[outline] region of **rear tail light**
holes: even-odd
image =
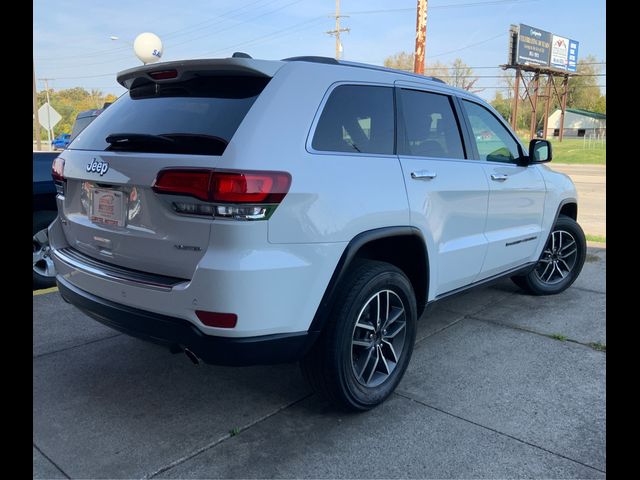
[[[259,220],[268,219],[278,205],[285,198],[291,183],[290,173],[267,171],[252,171],[236,172],[196,169],[167,169],[159,173],[152,187],[154,191],[158,193],[193,197],[205,203],[178,201],[173,202],[173,207],[176,212],[184,214],[213,216],[243,220]]]
[[[52,176],[55,185],[57,194],[64,195],[64,180],[65,182],[64,173],[64,167],[65,163],[64,159],[60,157],[56,157],[52,164]]]
[[[202,311],[197,310],[195,313],[198,318],[204,325],[213,327],[224,328],[235,328],[237,321],[237,315],[230,313],[222,313]]]

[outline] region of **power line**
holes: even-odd
[[[212,21],[213,20],[219,20],[212,25],[208,25],[209,27],[221,24],[228,20],[228,18],[218,18],[229,16],[229,14],[245,9],[257,3],[263,2],[266,0],[257,0],[241,7],[222,13],[215,19],[210,19],[203,22],[199,22],[188,28],[176,30],[167,34],[162,34],[163,38],[169,38],[184,35],[203,28],[207,28],[207,26],[194,28],[192,28]],[[90,53],[66,56],[58,56],[55,58],[38,60],[41,62],[46,61],[53,61],[58,62],[59,60],[70,59],[85,58],[115,54],[125,52],[130,48],[128,47],[119,47],[112,49],[94,51]],[[257,8],[261,8],[271,4],[279,0],[267,0],[267,3],[264,4]],[[114,59],[102,62],[91,64],[92,65],[107,63],[118,59]],[[232,19],[239,17],[249,12],[244,12],[239,15],[231,16]]]
[[[192,42],[199,39],[207,37],[235,28],[239,25],[251,22],[255,20],[277,12],[295,4],[299,3],[303,0],[296,0],[290,3],[289,3],[270,11],[264,12],[259,15],[250,18],[225,28],[217,30],[216,32],[210,33],[196,37],[187,39],[187,40],[171,45],[172,48],[181,45]]]
[[[452,53],[456,52],[479,45],[483,44],[496,39],[504,36],[506,34],[502,33],[497,35],[475,43],[467,45],[466,46],[455,49],[448,51],[439,53],[434,55],[430,55],[429,58],[433,58],[446,55]]]
[[[184,29],[180,29],[163,34],[164,39],[187,34],[194,31],[199,30],[208,26],[214,26],[224,22],[227,19],[219,17],[227,17],[231,14],[237,12],[266,0],[256,0],[240,7],[229,11],[214,18],[210,18],[192,25]],[[264,4],[256,8],[261,8],[273,3],[278,0],[269,0]],[[213,21],[213,25],[204,25]],[[241,14],[237,16],[243,16]],[[231,18],[235,18],[233,15]]]
[[[460,4],[453,4],[429,6],[429,10],[436,9],[442,9],[461,8],[485,6],[492,6],[521,3],[537,2],[542,0],[492,0],[494,1],[475,2]],[[415,7],[411,8],[383,9],[375,10],[355,11],[349,12],[349,15],[368,14],[403,12],[415,12]]]
[[[244,46],[272,37],[280,36],[284,32],[288,32],[283,36],[286,36],[292,33],[297,33],[300,29],[297,27],[305,26],[309,26],[310,24],[319,22],[320,20],[324,20],[324,16],[319,16],[290,26],[262,36],[260,36],[250,40],[223,47],[194,56],[190,58],[199,58],[223,51],[233,49],[240,46]],[[289,31],[293,29],[297,29],[294,31]]]

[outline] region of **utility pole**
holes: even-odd
[[[416,39],[414,57],[414,73],[420,74],[424,75],[425,61],[426,39],[427,4],[427,0],[418,0],[417,5],[416,34]]]
[[[33,102],[34,120],[35,126],[36,146],[36,150],[40,151],[41,147],[40,124],[37,103],[36,76],[35,75],[35,62],[33,59]]]
[[[511,117],[512,117],[511,123],[513,130],[517,132],[517,121],[518,107],[520,87],[520,82],[521,72],[519,68],[516,68],[515,80],[514,85],[514,93],[515,93],[513,102],[512,107],[512,113]]]
[[[533,99],[530,99],[531,104],[532,108],[530,126],[530,140],[536,137],[537,117],[537,111],[539,92],[539,84],[540,72],[535,72],[533,80]]]
[[[548,121],[550,106],[552,98],[551,97],[551,85],[553,81],[553,77],[550,73],[547,78],[545,97],[546,100],[544,112],[543,129],[543,138],[547,140]]]
[[[51,124],[50,117],[50,110],[51,106],[49,94],[49,89],[48,84],[49,78],[43,78],[38,80],[44,81],[46,93],[47,103],[50,106],[47,109],[47,123],[50,127]],[[53,152],[52,140],[53,142],[53,129],[49,127],[47,131],[49,142],[49,150]]]
[[[335,30],[325,32],[328,34],[335,36],[336,40],[335,51],[335,56],[336,60],[340,60],[342,49],[342,45],[340,39],[340,32],[348,32],[351,30],[348,28],[341,28],[340,23],[340,18],[346,18],[349,16],[340,15],[340,0],[336,0],[336,11],[334,16],[335,18]]]

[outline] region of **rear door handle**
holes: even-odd
[[[491,174],[491,178],[492,180],[502,182],[507,180],[508,179],[508,175],[504,174]]]
[[[433,179],[438,175],[434,172],[433,172],[422,170],[417,171],[411,172],[411,178],[414,179],[420,179],[429,180]]]

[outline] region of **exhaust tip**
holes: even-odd
[[[186,348],[184,348],[184,351],[186,355],[195,365],[199,365],[200,364],[200,360],[193,352]]]

